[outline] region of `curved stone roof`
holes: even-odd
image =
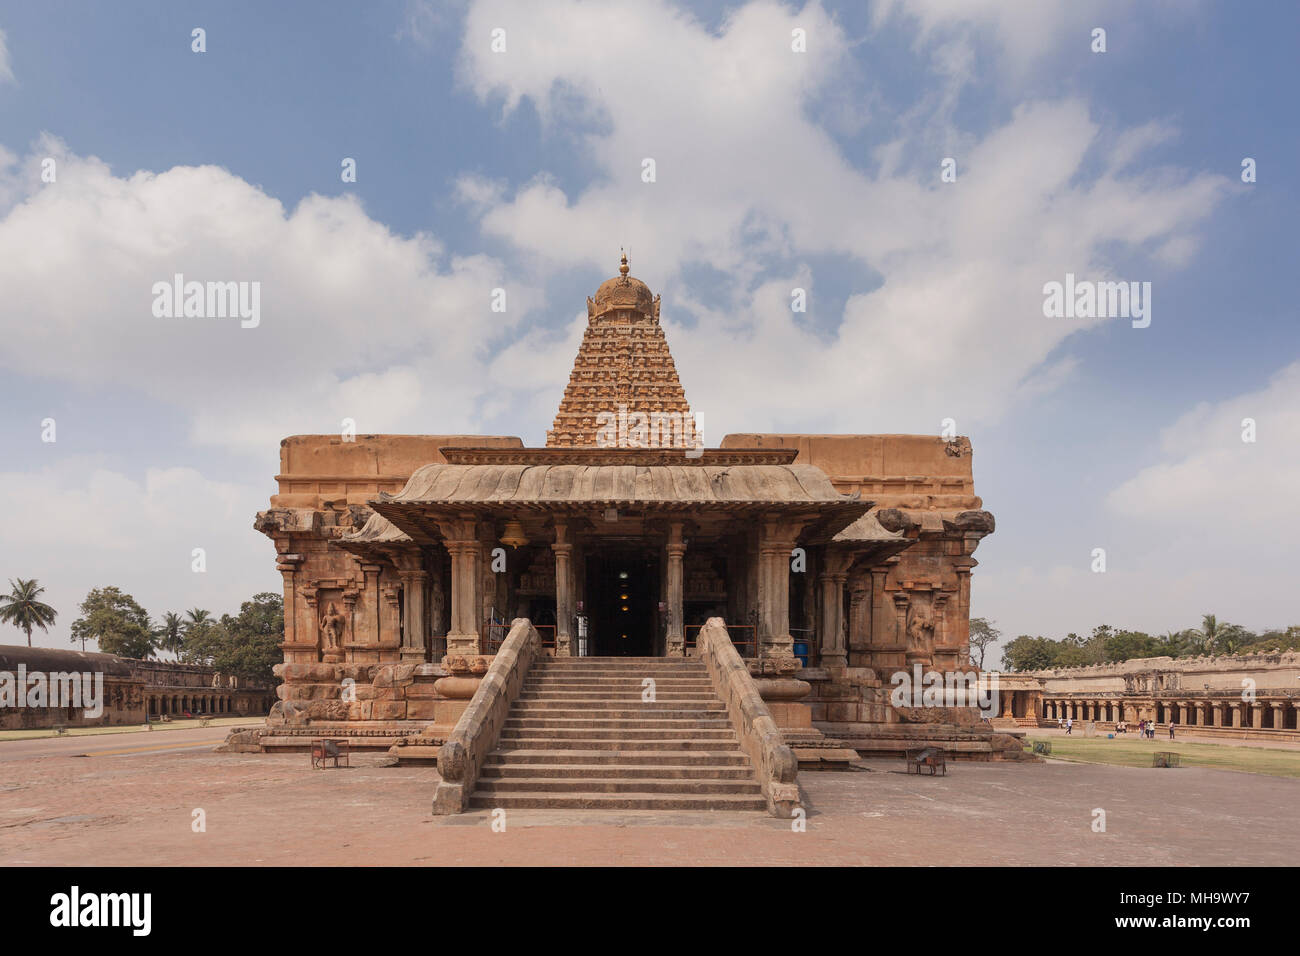
[[[851,544],[906,541],[906,535],[901,531],[890,531],[881,524],[874,513],[867,513],[858,518],[851,524],[836,534],[831,540],[837,544]]]
[[[21,663],[29,673],[38,671],[43,673],[77,671],[97,673],[114,676],[131,677],[133,673],[128,663],[118,656],[110,654],[17,645],[0,646],[0,671],[15,673]]]
[[[410,537],[381,514],[372,513],[362,528],[336,539],[339,545],[350,551],[370,551],[375,545],[407,544],[413,542]]]
[[[418,468],[399,495],[381,495],[372,503],[382,512],[385,505],[520,505],[549,506],[577,504],[672,506],[699,507],[737,505],[753,506],[818,505],[832,510],[844,506],[865,510],[869,503],[837,491],[823,471],[815,466],[792,464],[733,465],[500,464],[463,465],[436,463]]]

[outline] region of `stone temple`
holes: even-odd
[[[282,441],[278,491],[254,526],[273,540],[284,585],[285,633],[278,697],[265,727],[231,736],[231,749],[303,748],[311,737],[346,737],[355,746],[388,747],[403,760],[449,759],[446,743],[471,711],[503,749],[540,750],[549,736],[610,749],[689,751],[716,731],[749,754],[755,714],[772,721],[802,768],[840,766],[847,759],[932,745],[975,760],[1017,755],[1019,742],[994,731],[974,708],[892,706],[891,675],[916,667],[941,673],[969,671],[968,628],[973,551],[995,523],[975,493],[969,440],[913,435],[729,434],[715,447],[704,447],[660,323],[660,298],[628,273],[627,258],[588,302],[588,324],[545,447],[527,447],[515,437],[458,435],[295,436]],[[627,682],[652,677],[663,695],[680,680],[685,704],[655,726],[637,727]],[[505,704],[474,697],[496,663]],[[546,685],[572,697],[573,708],[543,698]],[[524,664],[510,641],[529,631]]]

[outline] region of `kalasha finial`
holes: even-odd
[[[621,258],[621,263],[619,269],[620,274],[625,277],[629,274],[629,268],[627,254],[621,250],[622,253]]]

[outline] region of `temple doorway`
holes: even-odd
[[[601,553],[592,554],[587,563],[586,608],[588,619],[588,656],[654,656],[657,652],[659,581],[659,564],[644,553]]]

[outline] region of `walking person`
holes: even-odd
[[[1066,723],[1066,735],[1072,735],[1073,718],[1067,718]]]

